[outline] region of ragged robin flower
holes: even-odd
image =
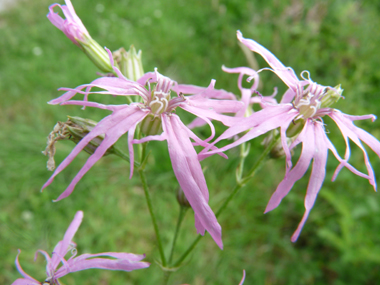
[[[202,159],[216,152],[224,151],[280,127],[281,142],[286,158],[286,171],[285,176],[270,199],[265,212],[271,211],[278,206],[283,198],[289,193],[295,182],[304,176],[312,160],[312,169],[304,203],[306,210],[300,223],[292,236],[291,240],[296,241],[306,221],[325,178],[328,149],[332,152],[339,162],[338,166],[332,178],[333,181],[344,166],[355,174],[369,180],[376,191],[376,184],[373,170],[362,142],[368,145],[380,158],[380,142],[369,133],[355,126],[353,122],[357,120],[375,119],[375,115],[354,116],[345,114],[338,110],[330,107],[341,97],[342,90],[339,85],[335,87],[323,86],[312,81],[307,70],[301,74],[303,80],[299,80],[292,69],[283,65],[271,52],[253,40],[244,38],[238,30],[237,35],[239,40],[250,49],[263,57],[271,68],[266,68],[262,70],[272,70],[288,87],[279,104],[266,103],[266,107],[262,110],[253,114],[226,130],[214,143],[231,137],[243,132],[247,132],[236,141],[220,149],[207,152],[207,148],[199,154]],[[343,160],[339,155],[326,134],[323,116],[329,116],[340,129],[346,144],[346,152]],[[353,141],[363,152],[365,166],[367,170],[367,174],[360,172],[348,163],[350,155],[349,139]],[[296,165],[292,166],[291,155],[291,150],[299,144],[303,144],[300,157]],[[289,147],[288,143],[288,137],[295,139]]]
[[[57,168],[51,177],[45,184],[42,189],[48,186],[53,180],[79,153],[91,140],[101,134],[105,134],[104,139],[72,181],[65,191],[56,200],[61,200],[71,194],[76,184],[83,176],[106,152],[123,134],[128,133],[128,145],[131,162],[130,176],[133,172],[134,158],[133,145],[155,140],[167,142],[174,173],[181,187],[195,214],[195,225],[198,233],[203,234],[207,230],[218,245],[222,249],[221,228],[213,212],[208,204],[209,196],[205,178],[195,150],[193,145],[209,146],[208,141],[213,138],[215,131],[210,119],[219,121],[228,126],[232,126],[237,119],[220,113],[234,113],[243,107],[240,101],[209,99],[223,97],[222,93],[228,96],[228,92],[214,89],[215,80],[206,88],[189,85],[179,85],[174,81],[162,75],[156,71],[147,73],[136,81],[127,80],[115,66],[114,70],[118,77],[102,77],[95,80],[90,84],[82,85],[74,89],[61,88],[67,92],[60,97],[49,102],[50,104],[73,105],[78,105],[109,110],[111,114],[100,121],[89,134],[80,141],[69,155]],[[211,135],[207,140],[202,140],[183,124],[180,118],[175,112],[175,108],[180,108],[202,119],[208,123],[211,129]],[[106,105],[88,101],[88,94],[110,94],[116,96],[137,96],[141,98],[135,103],[119,105]],[[138,126],[145,136],[141,139],[134,139],[135,131]],[[84,94],[84,100],[69,100],[78,93]],[[92,86],[104,89],[101,91],[91,91]],[[112,54],[108,52],[113,65]],[[183,94],[196,94],[187,97]]]
[[[47,276],[44,282],[40,282],[29,275],[21,268],[19,261],[20,249],[15,262],[18,270],[23,277],[16,280],[11,285],[60,285],[59,278],[60,278],[70,273],[95,268],[100,269],[113,270],[130,271],[149,267],[150,263],[141,261],[146,255],[138,255],[130,253],[114,252],[107,252],[95,254],[84,254],[77,256],[76,244],[72,240],[82,221],[83,217],[83,211],[78,211],[68,228],[62,240],[58,242],[53,251],[51,256],[45,251],[39,249],[36,253],[35,258],[37,258],[38,253],[42,254],[46,259],[47,263],[46,268],[46,274]],[[65,256],[70,253],[71,255],[66,261]],[[62,263],[62,266],[58,266]]]

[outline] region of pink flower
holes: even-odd
[[[296,241],[310,212],[319,191],[325,178],[325,168],[329,149],[338,160],[339,164],[332,178],[334,180],[342,168],[346,167],[355,174],[368,179],[370,184],[376,189],[375,177],[366,152],[361,142],[367,144],[380,158],[380,142],[374,137],[365,131],[355,126],[353,122],[357,120],[370,119],[375,120],[375,115],[351,116],[329,107],[334,98],[340,97],[341,89],[326,87],[313,82],[309,77],[299,80],[292,69],[283,65],[273,54],[253,40],[243,38],[239,30],[237,34],[239,40],[251,50],[260,54],[267,62],[272,69],[266,68],[276,73],[289,88],[284,94],[280,104],[266,103],[266,107],[262,110],[252,114],[249,118],[244,118],[237,124],[225,131],[214,143],[248,130],[240,139],[226,146],[214,151],[206,152],[207,148],[198,155],[202,158],[219,151],[224,151],[280,127],[281,141],[286,157],[286,175],[273,194],[266,208],[265,213],[277,207],[293,186],[306,172],[312,160],[312,170],[305,198],[305,212],[301,221],[291,239],[292,241]],[[335,148],[327,136],[324,127],[323,119],[324,115],[332,118],[339,128],[346,142],[346,150],[344,159],[340,158]],[[362,150],[368,174],[361,173],[348,163],[350,153],[349,138]],[[297,164],[293,166],[291,160],[291,149],[302,143],[302,152]],[[294,141],[289,147],[287,143],[287,136],[294,136]]]
[[[193,145],[210,146],[207,142],[213,138],[215,131],[210,119],[217,120],[228,126],[234,125],[236,118],[220,114],[235,112],[242,108],[241,102],[209,99],[209,97],[220,96],[220,90],[214,90],[214,79],[207,88],[203,88],[186,85],[180,85],[156,71],[147,73],[136,82],[129,80],[122,75],[115,66],[114,70],[118,77],[103,77],[95,80],[90,84],[83,85],[73,89],[60,89],[69,91],[60,97],[49,102],[50,104],[73,105],[79,105],[109,110],[113,113],[101,120],[93,130],[79,142],[70,154],[58,167],[42,189],[48,186],[57,174],[61,172],[81,151],[91,140],[101,134],[105,134],[105,138],[78,173],[64,192],[59,196],[57,200],[63,199],[71,194],[76,184],[82,177],[105,153],[122,135],[128,132],[129,152],[131,163],[130,175],[133,176],[134,154],[132,145],[152,140],[167,141],[170,156],[174,172],[178,181],[195,213],[195,225],[198,233],[203,235],[206,229],[222,249],[221,228],[208,204],[209,198],[207,185],[195,150]],[[178,107],[195,115],[208,123],[212,133],[210,137],[203,141],[184,125],[178,116],[173,111]],[[106,105],[87,101],[87,95],[96,93],[123,96],[137,95],[142,99],[138,102],[122,105]],[[139,123],[143,133],[149,135],[139,140],[134,139],[135,130]],[[69,100],[78,93],[85,94],[85,99],[81,101]],[[104,91],[89,92],[93,86],[104,89]],[[190,96],[184,96],[183,93],[192,93],[193,91],[201,93]],[[171,97],[171,91],[177,92],[175,96]],[[151,89],[151,84],[156,86]],[[112,62],[112,56],[108,50]],[[190,139],[195,140],[194,144]],[[163,130],[161,134],[161,125]]]
[[[33,285],[50,284],[48,285],[60,284],[58,279],[72,272],[94,268],[112,270],[130,271],[149,267],[150,263],[140,261],[146,256],[129,253],[109,252],[94,254],[83,254],[76,257],[76,244],[72,242],[72,239],[80,225],[82,221],[83,215],[83,211],[78,211],[66,232],[62,241],[59,241],[52,253],[51,258],[48,253],[42,250],[36,251],[35,260],[39,252],[46,257],[47,262],[46,271],[47,277],[44,283],[39,282],[24,272],[19,263],[19,259],[18,258],[21,251],[17,254],[15,263],[18,270],[24,278],[20,278],[13,282],[12,285]],[[67,260],[64,258],[69,251],[73,255]],[[62,263],[61,267],[57,269],[60,263]],[[101,257],[112,257],[113,259]]]
[[[65,0],[66,5],[54,4],[49,7],[49,12],[47,15],[47,17],[51,22],[54,25],[59,29],[75,44],[80,47],[78,41],[84,41],[90,37],[90,36],[87,30],[80,19],[76,14],[72,4],[70,0]],[[61,18],[58,14],[53,11],[56,6],[60,7],[66,19]]]
[[[238,84],[239,89],[241,92],[241,100],[244,104],[245,107],[239,110],[236,114],[237,117],[242,117],[247,116],[253,113],[251,105],[256,104],[260,104],[261,108],[265,108],[268,103],[276,104],[278,102],[273,98],[277,93],[276,87],[273,94],[269,96],[252,96],[254,93],[255,95],[258,93],[257,90],[259,83],[259,76],[257,72],[251,68],[245,67],[228,68],[222,65],[222,70],[228,73],[239,73]],[[252,85],[249,89],[242,86],[244,74],[245,75],[249,76],[247,80],[249,82],[254,80]]]

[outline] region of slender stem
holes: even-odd
[[[145,174],[143,169],[139,169],[138,171],[140,176],[141,182],[142,182],[146,200],[150,214],[154,229],[161,258],[162,266],[166,266],[167,265],[166,260],[163,249],[161,238],[160,236],[158,227],[155,216],[153,212],[151,197],[150,196],[148,187]]]
[[[276,143],[278,141],[278,137],[276,137],[266,148],[262,153],[259,158],[249,171],[247,175],[239,181],[237,181],[237,184],[233,190],[216,213],[216,217],[220,217],[218,216],[225,210],[229,203],[235,196],[239,191],[254,175],[257,170],[262,166],[263,162],[267,155]],[[203,236],[199,235],[193,242],[189,247],[177,261],[175,262],[174,267],[178,267],[192,251],[196,246]]]
[[[264,160],[272,149],[275,146],[279,139],[280,135],[278,135],[274,137],[270,143],[265,149],[262,153],[259,158],[248,172],[248,174],[243,178],[241,180],[240,184],[244,185],[243,186],[254,176],[256,172],[261,166]]]
[[[171,250],[168,262],[169,266],[171,264],[175,247],[176,242],[181,225],[186,213],[187,208],[185,207],[180,206],[180,210],[176,227]]]

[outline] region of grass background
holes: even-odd
[[[144,196],[138,177],[128,180],[129,166],[115,157],[109,156],[99,161],[80,182],[71,196],[57,203],[52,202],[65,188],[89,156],[83,152],[42,194],[39,189],[51,174],[46,169],[46,158],[41,153],[45,146],[46,137],[57,121],[65,121],[68,114],[99,120],[108,113],[89,108],[84,111],[74,106],[49,106],[46,102],[60,95],[58,87],[74,87],[95,80],[97,70],[81,51],[47,20],[48,6],[54,2],[43,0],[21,1],[0,14],[0,231],[0,284],[9,284],[20,276],[14,265],[17,248],[21,249],[20,261],[25,271],[41,281],[45,278],[45,262],[41,256],[33,263],[34,252],[38,249],[50,251],[61,238],[77,210],[84,210],[84,220],[75,237],[79,253],[89,252],[120,251],[148,254],[146,260],[152,263],[151,268],[128,273],[94,270],[73,273],[61,279],[64,284],[156,284],[162,281],[162,272],[154,260],[159,258]],[[160,72],[180,82],[207,86],[212,78],[217,80],[216,87],[238,92],[236,85],[237,76],[225,74],[220,69],[222,64],[231,67],[246,66],[246,59],[237,44],[236,30],[240,29],[245,37],[253,38],[275,53],[284,64],[293,67],[298,74],[303,70],[309,70],[313,80],[324,85],[342,84],[345,98],[335,106],[347,114],[380,114],[380,59],[378,55],[380,16],[380,2],[344,0],[326,1],[272,0],[265,1],[179,0],[102,1],[74,0],[75,9],[90,33],[100,44],[113,50],[132,44],[142,50],[145,72],[157,67]],[[302,178],[276,210],[263,216],[267,201],[284,174],[284,160],[269,160],[256,176],[240,193],[218,221],[222,224],[225,250],[220,251],[208,235],[203,240],[184,266],[171,276],[170,284],[237,284],[244,268],[247,273],[246,284],[374,284],[380,279],[380,200],[367,181],[343,169],[336,182],[329,181],[337,164],[330,154],[326,180],[299,240],[293,244],[289,240],[303,214],[303,199],[309,177]],[[178,211],[175,195],[178,185],[172,171],[165,141],[149,144],[152,154],[147,173],[167,255]],[[213,209],[217,209],[234,185],[237,150],[230,150],[228,161],[215,156],[203,162]],[[188,213],[178,242],[177,257],[196,236],[192,213]],[[286,88],[272,73],[263,72],[260,93],[271,94],[274,86],[278,86],[280,95]],[[338,131],[327,119],[329,136],[340,152],[344,152],[344,144]],[[73,148],[72,142],[59,142],[56,159],[59,164]],[[253,163],[263,149],[260,138],[253,141],[248,161]],[[380,138],[379,122],[362,121],[357,124]],[[363,159],[360,150],[353,146],[351,160],[356,167],[363,170]],[[380,161],[373,152],[368,152],[378,179]],[[259,67],[266,66],[263,60],[257,56]],[[109,104],[113,98],[97,98]],[[199,131],[209,134],[207,128]]]

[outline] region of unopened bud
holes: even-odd
[[[81,47],[83,51],[87,56],[102,72],[109,73],[114,73],[114,71],[109,58],[108,54],[105,49],[100,46],[97,42],[90,37],[85,37],[85,41],[77,40]],[[115,62],[115,66],[117,66],[116,64]]]
[[[136,54],[136,50],[132,44],[128,52],[123,48],[113,52],[113,57],[116,63],[117,63],[122,74],[132,81],[136,81],[144,75],[143,67],[141,57],[142,53],[140,49]]]
[[[340,84],[333,89],[329,89],[323,97],[321,101],[321,108],[325,108],[329,107],[335,103],[342,97],[341,95],[343,91]]]
[[[55,164],[54,157],[56,150],[55,143],[60,140],[70,140],[78,144],[88,133],[92,131],[97,124],[97,122],[92,120],[78,117],[72,117],[68,116],[68,120],[64,123],[65,122],[59,122],[54,126],[53,130],[49,135],[47,139],[47,147],[42,153],[48,157],[47,168],[52,172],[55,168]],[[91,140],[83,150],[90,154],[93,154],[97,148],[102,142],[104,139],[104,135],[99,135]],[[104,155],[108,154],[113,153],[113,146],[111,146]]]
[[[181,187],[179,187],[177,193],[177,200],[179,204],[181,207],[185,207],[186,208],[191,207],[191,206],[186,197]]]
[[[54,25],[64,33],[70,40],[84,51],[84,52],[101,71],[108,73],[114,73],[113,69],[111,65],[109,57],[105,49],[100,46],[96,41],[92,39],[90,35],[80,19],[76,14],[73,6],[70,1],[66,1],[66,5],[53,4],[49,8],[49,12],[47,16],[50,21]],[[56,6],[60,7],[65,17],[66,18],[62,18],[58,13],[54,12],[54,7],[58,7]]]

